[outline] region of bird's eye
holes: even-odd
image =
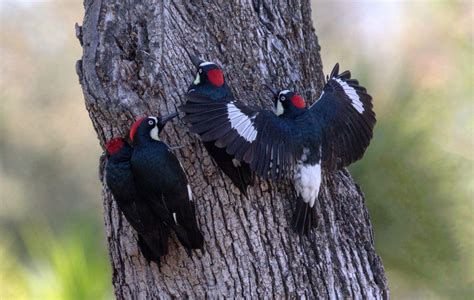
[[[286,100],[285,96],[284,96],[280,97],[281,102],[282,101],[285,101]]]
[[[201,69],[199,69],[199,73],[202,73],[204,71]]]
[[[154,121],[153,120],[149,120],[148,123],[150,125],[154,125]]]

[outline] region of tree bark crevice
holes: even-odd
[[[275,183],[258,179],[245,198],[217,168],[199,141],[178,121],[166,127],[163,138],[168,144],[185,146],[175,152],[186,170],[194,195],[198,222],[205,237],[205,251],[189,258],[175,240],[170,242],[170,254],[163,259],[161,270],[154,264],[149,265],[138,251],[134,232],[119,212],[103,180],[104,220],[113,272],[113,284],[117,298],[165,298],[176,297],[205,298],[258,298],[265,297],[292,298],[304,296],[308,298],[389,298],[388,287],[381,261],[374,249],[374,238],[363,195],[346,170],[325,174],[317,205],[319,226],[306,238],[300,238],[292,232],[289,223],[294,204],[291,200],[295,194],[289,182]],[[101,145],[114,136],[127,136],[129,127],[137,117],[147,114],[167,114],[184,101],[183,96],[194,76],[195,70],[188,58],[188,53],[198,52],[222,65],[235,96],[246,102],[271,107],[270,95],[260,87],[262,83],[270,83],[277,88],[290,87],[304,94],[306,99],[316,99],[324,83],[318,42],[312,26],[310,2],[305,0],[285,1],[232,1],[186,2],[147,0],[86,0],[84,24],[75,30],[83,48],[83,57],[75,65],[84,94],[86,106]]]

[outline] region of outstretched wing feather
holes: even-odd
[[[190,131],[201,135],[202,141],[215,141],[217,146],[226,148],[227,153],[231,154],[238,160],[247,162],[257,174],[265,178],[270,177],[274,178],[281,177],[282,173],[290,169],[296,160],[293,151],[294,147],[290,146],[294,143],[291,132],[292,126],[290,122],[284,122],[272,112],[265,110],[257,110],[235,100],[231,97],[217,101],[198,95],[194,95],[192,90],[187,96],[189,101],[180,108],[187,114],[182,120],[190,124]],[[288,145],[287,151],[283,151],[283,145]]]
[[[369,95],[364,87],[360,86],[357,80],[351,79],[351,75],[349,71],[345,71],[339,75],[339,66],[336,64],[331,73],[330,78],[324,88],[322,95],[318,101],[310,107],[310,112],[315,119],[319,120],[319,125],[322,144],[322,162],[324,167],[330,169],[337,169],[348,165],[362,157],[372,137],[376,119],[373,110],[372,97]]]

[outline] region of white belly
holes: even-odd
[[[309,203],[310,207],[313,207],[316,200],[318,196],[319,191],[321,182],[321,164],[307,164],[299,163],[296,170],[294,177],[294,181],[295,189],[298,195],[300,195],[305,203]]]

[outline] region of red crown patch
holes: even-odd
[[[207,72],[207,75],[208,79],[211,83],[213,85],[216,87],[221,87],[224,83],[224,78],[222,70],[218,69],[212,69]]]
[[[306,104],[305,105],[305,100],[299,95],[295,95],[290,99],[292,103],[295,107],[300,108],[300,109],[305,108]]]
[[[133,123],[132,128],[131,126],[129,137],[130,135],[130,140],[133,141],[134,137],[139,126],[143,121],[143,120],[147,118],[148,117],[142,117]]]
[[[109,155],[112,155],[119,151],[124,145],[123,139],[119,137],[120,138],[114,138],[109,141],[105,146],[106,150]]]

